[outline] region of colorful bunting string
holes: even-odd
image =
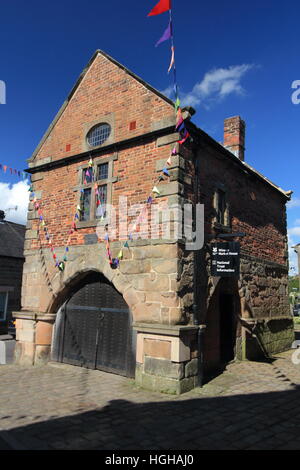
[[[18,177],[24,181],[24,180],[28,180],[29,183],[30,181],[30,175],[24,171],[12,168],[7,165],[3,164],[0,163],[0,170],[2,170],[5,174],[7,171],[8,170],[12,176],[13,175],[14,175]]]

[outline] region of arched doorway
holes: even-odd
[[[98,273],[91,273],[82,279],[58,311],[54,329],[51,359],[56,361],[83,367],[102,370],[130,377],[135,377],[135,339],[132,328],[131,314],[128,306],[122,296],[104,276]]]
[[[238,280],[230,278],[220,278],[209,301],[206,318],[206,329],[204,337],[204,354],[205,372],[209,373],[214,371],[221,370],[229,362],[240,356],[241,334],[241,326],[238,319],[241,313],[241,308],[238,287]]]

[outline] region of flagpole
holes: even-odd
[[[175,55],[174,36],[173,27],[172,8],[172,3],[170,3],[171,8],[170,8],[169,12],[171,29],[171,46],[174,56],[174,64],[173,68],[174,76],[174,89],[176,98],[176,102],[177,102],[179,98],[178,91],[177,79],[176,66]]]

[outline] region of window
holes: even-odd
[[[222,224],[220,225],[225,225],[225,221],[226,203],[225,193],[223,190],[219,189],[218,188],[217,195],[217,223]]]
[[[82,209],[81,214],[81,220],[85,221],[90,220],[90,216],[91,196],[91,188],[86,188],[88,189],[83,189],[82,193],[81,208]]]
[[[79,178],[80,182],[80,208],[81,206],[79,226],[85,226],[92,222],[96,222],[100,220],[104,220],[108,215],[107,210],[107,206],[110,202],[111,198],[112,183],[118,179],[112,177],[113,169],[113,160],[117,159],[116,155],[105,159],[106,161],[102,162],[98,159],[92,167],[83,167],[80,169],[81,173]]]
[[[227,190],[223,184],[217,182],[216,189],[214,195],[214,212],[213,223],[215,226],[230,227],[229,205],[228,200],[228,194]]]
[[[96,147],[101,145],[109,138],[111,131],[111,127],[108,123],[104,123],[95,126],[88,132],[87,137],[87,141],[90,147]]]
[[[108,177],[108,163],[106,163],[98,165],[98,180],[107,179]]]
[[[0,321],[6,319],[7,310],[8,298],[8,292],[0,292]]]

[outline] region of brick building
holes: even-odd
[[[28,162],[35,197],[29,204],[25,249],[26,260],[23,273],[22,310],[14,313],[17,320],[17,360],[22,363],[41,364],[50,359],[132,376],[145,387],[179,394],[194,387],[202,370],[208,371],[234,358],[251,358],[264,351],[271,353],[287,349],[293,340],[293,326],[289,311],[287,287],[288,265],[285,205],[290,196],[244,162],[245,123],[238,117],[225,120],[223,146],[192,123],[193,108],[182,110],[191,138],[180,144],[181,135],[175,132],[174,103],[103,52],[97,50]],[[241,272],[239,277],[213,277],[210,270],[211,243],[227,239],[241,243]],[[189,250],[187,234],[172,235],[180,226],[180,208],[186,202],[204,204],[204,246],[198,250]],[[116,258],[121,248],[123,256],[115,270],[108,260],[104,226],[113,219],[109,203],[116,207],[117,229],[109,236],[111,257]],[[63,271],[55,267],[47,240],[39,222],[36,200],[41,208],[59,262],[68,254]],[[159,207],[155,228],[149,236],[150,213]],[[145,204],[139,224],[132,211],[135,204]],[[80,218],[76,223],[76,230],[70,232],[76,206],[80,207]],[[130,227],[123,237],[127,210]],[[261,344],[250,334],[253,327]],[[99,214],[99,193],[104,204]],[[245,234],[238,239],[231,236],[235,233]],[[69,238],[69,252],[64,248]],[[166,214],[170,219],[169,226],[164,218]],[[94,181],[88,179],[91,173],[95,175]],[[129,232],[132,236],[124,247]],[[168,172],[163,171],[168,160]],[[149,205],[149,194],[154,200]]]

